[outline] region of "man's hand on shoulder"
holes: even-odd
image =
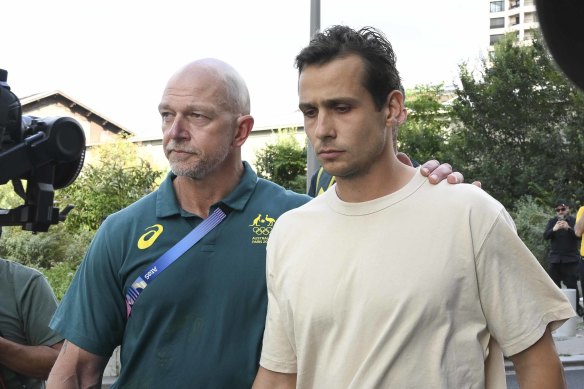
[[[421,171],[422,175],[428,177],[429,183],[436,184],[446,179],[448,183],[453,184],[458,184],[464,182],[464,176],[459,172],[453,172],[452,166],[448,163],[444,163],[440,164],[438,160],[431,160],[424,163],[421,167]],[[481,181],[474,181],[473,184],[481,189]]]

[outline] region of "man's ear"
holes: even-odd
[[[245,142],[249,136],[253,128],[254,122],[254,118],[250,115],[243,115],[239,117],[238,116],[236,124],[237,126],[232,145],[235,147],[241,147]]]
[[[388,94],[386,105],[387,109],[388,107],[388,112],[386,120],[386,124],[388,128],[402,124],[407,116],[404,105],[404,101],[402,93],[398,90],[394,90]]]

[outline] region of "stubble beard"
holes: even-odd
[[[220,149],[215,150],[212,154],[206,154],[197,149],[183,146],[176,142],[170,142],[165,150],[172,172],[177,176],[183,176],[198,180],[203,179],[216,170],[217,167],[227,159],[229,152],[229,145],[222,145]],[[187,160],[173,160],[171,152],[174,150],[178,150],[191,154]],[[195,161],[189,161],[193,159]]]
[[[338,178],[349,180],[361,177],[367,175],[371,169],[374,162],[385,152],[385,139],[381,139],[377,147],[372,148],[364,152],[365,156],[364,158],[358,158],[351,161],[347,161],[344,166],[335,167],[333,163],[327,163],[323,161],[320,161],[325,171]]]

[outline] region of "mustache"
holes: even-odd
[[[337,146],[330,142],[320,142],[312,145],[314,149],[317,153],[322,151],[325,150],[338,150]]]
[[[172,140],[166,145],[165,150],[166,154],[167,153],[172,151],[183,152],[194,154],[199,154],[198,150],[185,144],[182,144],[182,142],[178,142],[174,140]]]

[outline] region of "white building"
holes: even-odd
[[[515,32],[519,41],[530,40],[532,39],[531,29],[539,27],[534,0],[489,0],[490,23],[489,36],[489,44],[492,47],[496,41],[503,37],[506,33]]]

